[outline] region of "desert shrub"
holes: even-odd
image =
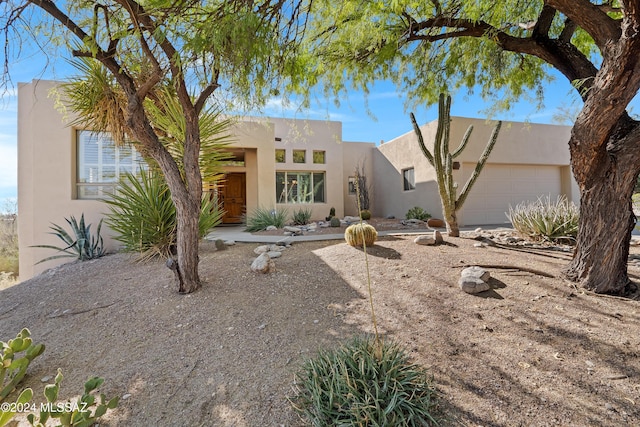
[[[17,221],[17,216],[14,214],[6,214],[4,215],[0,215],[0,272],[6,272],[13,276],[17,277],[18,273],[18,244]]]
[[[95,235],[91,234],[91,224],[85,226],[84,214],[82,214],[79,223],[73,215],[69,219],[64,218],[71,228],[71,234],[64,230],[61,226],[54,224],[50,227],[52,234],[64,242],[64,246],[60,247],[53,245],[35,245],[31,247],[53,249],[59,253],[39,261],[38,264],[54,259],[70,257],[83,261],[98,258],[105,254],[103,239],[100,234],[102,223],[102,219],[98,224]]]
[[[431,215],[422,208],[417,206],[414,207],[410,209],[409,209],[406,215],[406,219],[415,219],[423,221],[426,221],[431,218]]]
[[[345,239],[347,243],[351,246],[357,246],[362,247],[363,243],[367,246],[372,246],[377,238],[377,232],[375,228],[371,225],[367,224],[356,223],[349,226],[345,231]]]
[[[254,210],[247,216],[246,223],[246,231],[251,232],[264,230],[271,225],[281,229],[286,223],[289,215],[287,210],[283,209],[279,211],[262,208],[259,207]]]
[[[334,350],[321,350],[316,357],[306,360],[296,375],[295,390],[296,394],[290,399],[295,410],[313,426],[429,426],[437,423],[433,413],[435,405],[435,392],[427,372],[421,367],[410,362],[407,354],[399,345],[385,342],[378,344],[376,340],[365,338],[356,338]]]
[[[330,220],[330,226],[333,227],[339,227],[341,226],[341,222],[339,218],[337,217],[332,217]]]
[[[371,219],[372,214],[371,213],[369,210],[364,209],[360,211],[360,218],[363,220],[367,220]]]
[[[336,211],[334,207],[331,207],[330,210],[329,216],[331,217],[335,217],[336,213]]]
[[[110,211],[107,215],[106,223],[117,234],[114,238],[123,244],[123,250],[127,252],[139,253],[141,261],[157,256],[168,258],[175,249],[176,239],[176,211],[167,185],[158,173],[153,171],[144,171],[138,176],[129,173],[124,176],[120,183],[117,193],[105,201],[109,206]],[[199,220],[199,231],[201,238],[212,228],[220,223],[223,213],[215,203],[204,197],[201,204],[201,212]]]
[[[524,235],[532,239],[553,241],[564,240],[574,240],[578,232],[579,211],[575,204],[571,202],[564,196],[559,196],[553,203],[548,195],[545,199],[541,198],[534,202],[524,202],[519,204],[514,208],[510,207],[507,216],[515,230]]]
[[[309,223],[312,215],[312,211],[309,209],[305,208],[301,208],[296,211],[294,211],[293,216],[293,224],[296,225],[304,225]]]

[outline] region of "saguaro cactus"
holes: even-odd
[[[472,174],[459,194],[457,192],[457,184],[453,179],[453,159],[459,156],[465,148],[474,126],[469,126],[459,146],[452,154],[449,149],[450,129],[450,117],[451,97],[440,93],[438,124],[434,144],[433,155],[425,145],[423,137],[414,115],[409,114],[422,151],[429,162],[436,170],[439,193],[441,200],[444,218],[449,236],[459,237],[459,228],[457,220],[457,212],[462,206],[485,164],[496,142],[502,124],[500,120],[494,128],[490,138]]]

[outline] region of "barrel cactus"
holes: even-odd
[[[345,231],[345,239],[347,243],[351,246],[355,246],[362,247],[364,242],[364,245],[369,246],[373,245],[377,238],[377,233],[376,229],[372,226],[368,224],[363,224],[357,223],[349,226]]]

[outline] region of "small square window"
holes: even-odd
[[[412,190],[415,189],[415,179],[414,168],[410,168],[402,171],[403,177],[403,187],[404,191]]]
[[[286,153],[285,149],[276,149],[275,152],[275,159],[276,163],[285,163],[285,159]]]
[[[306,163],[306,151],[304,150],[293,150],[293,163]]]
[[[313,153],[313,163],[316,164],[325,164],[325,151],[318,151],[314,150]]]

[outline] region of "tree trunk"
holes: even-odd
[[[595,185],[582,194],[580,206],[580,222],[576,248],[573,259],[567,268],[566,273],[569,279],[580,282],[583,287],[594,292],[618,295],[622,295],[630,291],[630,282],[627,272],[627,265],[630,242],[630,236],[636,221],[631,204],[631,193],[628,189],[618,188],[612,182],[606,182],[599,185]]]
[[[185,200],[180,197],[174,197],[174,202],[176,206],[177,238],[177,265],[174,271],[176,278],[176,283],[179,293],[190,293],[195,291],[200,288],[201,284],[198,269],[199,262],[198,247],[200,238],[199,231],[200,202],[195,200],[191,197]]]
[[[640,156],[637,149],[628,149],[637,146],[638,138],[634,131],[622,135],[612,136],[604,155],[597,155],[590,157],[592,162],[586,166],[580,162],[585,159],[578,153],[572,153],[572,168],[583,173],[575,173],[578,184],[581,190],[579,230],[573,259],[564,271],[568,279],[578,282],[586,289],[599,293],[617,295],[625,295],[634,290],[635,286],[628,277],[627,270],[631,233],[636,223],[636,218],[633,212],[631,199],[640,165]],[[578,148],[580,144],[573,140],[570,146]],[[617,151],[611,147],[626,147]],[[629,139],[636,139],[631,145]]]

